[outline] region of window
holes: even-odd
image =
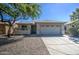
[[[54,27],[54,25],[51,25],[51,27]]]
[[[21,30],[27,30],[28,29],[26,25],[22,25],[21,28]]]
[[[41,25],[41,27],[44,27],[44,25]]]
[[[56,25],[56,27],[59,27],[59,25]]]
[[[49,25],[46,25],[46,27],[49,27]]]
[[[46,25],[48,24],[44,25],[41,25],[41,27],[50,27],[50,25]]]

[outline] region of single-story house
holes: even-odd
[[[47,21],[34,21],[36,22],[26,23],[16,23],[15,27],[16,26],[15,34],[31,34],[44,35],[63,35],[65,33],[64,26],[65,22],[61,22]]]

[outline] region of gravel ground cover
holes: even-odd
[[[14,37],[16,38],[10,38],[8,39],[7,37],[7,39],[4,37],[1,38],[0,36],[0,55],[49,55],[49,53],[45,45],[44,44],[44,43],[41,39],[40,37],[28,37],[22,36],[24,37],[18,36]]]

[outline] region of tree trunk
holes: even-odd
[[[13,31],[12,33],[14,36],[15,29],[13,27]],[[14,19],[12,23],[13,26],[16,20]]]
[[[8,31],[7,36],[10,37],[11,35],[11,27],[10,25]]]
[[[10,35],[14,33],[12,33],[11,34],[11,29],[13,25],[15,22],[15,20],[13,20],[11,24],[11,22],[7,22],[9,23],[9,27],[7,35],[8,37],[12,36]],[[13,31],[14,32],[14,28]]]

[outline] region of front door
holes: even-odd
[[[31,34],[36,34],[36,25],[31,25]]]

